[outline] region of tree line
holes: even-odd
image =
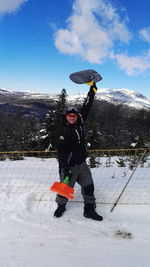
[[[150,146],[150,111],[143,109],[137,110],[124,105],[117,105],[98,100],[94,100],[94,103],[87,120],[85,127],[87,148],[92,149],[98,149],[142,147],[146,147]],[[65,111],[68,105],[67,98],[67,92],[63,88],[61,92],[58,96],[55,106],[49,110],[44,119],[40,121],[36,118],[35,114],[26,116],[23,112],[8,113],[4,111],[0,111],[0,151],[8,151],[23,150],[27,151],[32,150],[46,150],[47,148],[54,151],[57,147],[58,134],[61,126],[62,115]],[[76,102],[75,106],[80,110],[80,105]]]

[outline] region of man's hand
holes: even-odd
[[[97,92],[97,88],[95,82],[92,83],[94,84],[90,86],[90,92],[94,92],[95,94]]]
[[[97,88],[95,82],[93,81],[89,82],[86,84],[90,85],[90,91],[88,92],[91,92],[94,93],[92,92],[96,93],[97,92]]]
[[[87,83],[90,87],[90,92],[91,92],[94,93],[92,92],[96,93],[97,91],[96,83],[93,81]]]
[[[66,169],[65,167],[63,171],[64,173],[64,178],[69,177],[69,180],[72,176],[72,171],[68,166]]]

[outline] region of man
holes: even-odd
[[[97,90],[95,83],[93,82],[91,86],[86,99],[79,113],[75,107],[68,108],[66,112],[65,117],[64,123],[61,128],[61,133],[59,137],[58,152],[58,158],[60,173],[60,181],[62,182],[67,175],[69,178],[69,186],[73,188],[76,182],[81,186],[81,191],[84,201],[84,211],[83,215],[87,218],[90,218],[98,221],[102,221],[103,217],[97,214],[96,209],[95,211],[96,206],[94,194],[94,185],[92,177],[91,172],[86,162],[87,154],[85,146],[84,134],[84,130],[83,125],[88,115],[94,100],[94,96]],[[53,215],[58,218],[62,216],[66,209],[66,205],[68,200],[66,197],[57,194],[56,201],[58,206]]]

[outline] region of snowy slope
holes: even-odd
[[[150,99],[135,91],[127,89],[120,89],[104,88],[100,88],[102,89],[98,89],[98,91],[96,95],[96,99],[101,100],[116,104],[125,104],[131,107],[139,109],[143,108],[146,109],[150,109]],[[0,89],[0,98],[1,96],[17,98],[26,100],[31,99],[35,99],[39,100],[43,99],[48,100],[52,99],[52,100],[56,101],[57,97],[57,95],[46,94],[37,92],[31,92],[29,91],[25,92],[9,90],[4,89]],[[86,93],[84,94],[72,95],[68,96],[68,100],[71,104],[82,103],[85,97],[86,97]]]
[[[5,96],[9,96],[19,98],[17,97],[24,99],[54,99],[54,100],[56,99],[56,95],[47,94],[36,92],[28,91],[22,92],[24,91],[7,90],[3,88],[1,88],[0,91],[0,97],[1,95]]]
[[[103,89],[98,91],[97,98],[100,99],[105,100],[112,103],[118,104],[120,103],[125,104],[131,107],[136,108],[146,108],[150,109],[150,99],[149,99],[145,97],[141,94],[131,90],[125,89]]]
[[[113,213],[109,212],[112,205],[107,205],[97,204],[97,210],[105,219],[101,222],[96,222],[83,217],[83,203],[78,203],[74,202],[68,203],[67,209],[63,217],[58,219],[53,217],[53,213],[56,207],[54,200],[55,194],[49,191],[49,186],[52,182],[51,177],[55,180],[58,176],[57,161],[53,159],[26,158],[23,160],[14,161],[6,160],[0,162],[1,171],[0,174],[0,187],[1,191],[0,198],[0,266],[5,267],[75,267],[92,267],[149,267],[150,257],[150,233],[149,229],[150,221],[150,205],[118,205],[115,209]],[[97,188],[101,181],[102,177],[106,190],[105,195],[110,191],[104,181],[105,175],[109,173],[109,168],[105,166],[106,172],[101,168],[92,169]],[[117,192],[117,184],[120,179],[124,181],[120,176],[120,167],[115,174],[118,179],[110,177],[108,181],[113,181]],[[140,168],[144,174],[149,173],[148,162],[145,167]],[[146,187],[141,183],[141,190],[145,191]],[[136,189],[133,183],[131,194]],[[42,187],[45,187],[46,191],[42,195]],[[143,174],[137,176],[142,180]],[[149,176],[147,176],[147,184],[149,184]],[[49,199],[46,196],[50,195]]]
[[[97,90],[96,99],[106,101],[115,104],[125,104],[129,106],[130,107],[138,109],[144,108],[145,109],[150,109],[150,99],[147,98],[141,94],[131,90],[125,89],[116,89],[102,88]],[[68,99],[72,104],[76,102],[81,102],[86,97],[86,93],[85,95],[79,95],[69,96]]]

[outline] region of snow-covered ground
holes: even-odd
[[[112,213],[110,210],[113,204],[99,204],[102,202],[114,202],[120,191],[132,173],[127,167],[117,168],[116,160],[112,161],[111,166],[108,168],[104,162],[97,168],[92,169],[94,179],[96,187],[97,210],[105,219],[101,222],[97,222],[83,217],[83,204],[80,197],[80,191],[78,186],[75,187],[75,201],[68,203],[67,209],[63,217],[58,219],[53,217],[53,213],[56,207],[55,199],[55,194],[49,190],[49,186],[58,179],[57,163],[55,159],[47,159],[25,158],[24,160],[14,161],[6,160],[0,162],[0,230],[0,266],[5,267],[66,267],[75,266],[98,267],[150,267],[150,232],[149,228],[150,222],[150,205],[146,204],[119,204]],[[144,167],[140,166],[136,173],[132,183],[121,203],[137,203],[137,198],[140,203],[149,203],[148,195],[150,195],[149,162],[147,162]]]

